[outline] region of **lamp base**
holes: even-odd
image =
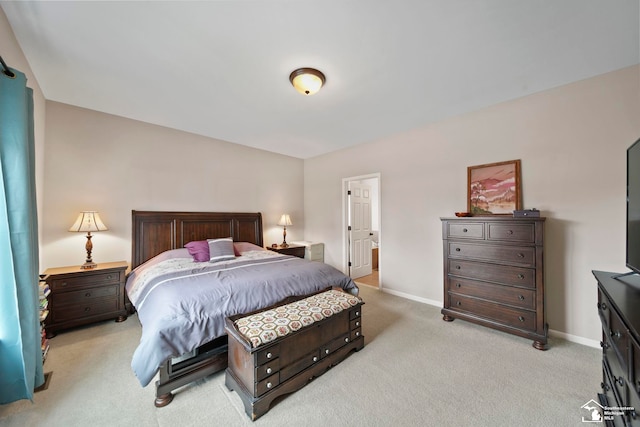
[[[289,247],[289,246],[290,245],[285,242],[284,242],[280,244],[280,247],[286,248]]]
[[[79,267],[82,269],[93,269],[97,267],[97,264],[93,262],[85,262],[84,264]]]

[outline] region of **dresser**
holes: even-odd
[[[620,274],[600,271],[593,272],[598,284],[598,312],[602,325],[602,376],[601,389],[598,395],[601,406],[600,410],[603,420],[610,426],[640,426],[640,366],[640,276],[632,275],[615,278]]]
[[[533,340],[533,346],[540,350],[547,350],[548,334],[545,312],[543,255],[545,218],[516,218],[509,216],[486,216],[488,217],[442,218],[444,266],[444,302],[442,312],[444,321],[461,319]]]
[[[46,282],[51,292],[48,299],[49,314],[45,321],[47,337],[51,338],[56,335],[58,331],[103,320],[112,319],[123,322],[127,317],[127,308],[125,302],[125,279],[128,262],[99,263],[94,269],[82,269],[78,266],[50,268],[44,272]]]

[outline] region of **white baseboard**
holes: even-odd
[[[555,330],[549,329],[549,335],[551,336],[564,339],[568,341],[595,348],[600,348],[600,343],[598,340],[594,340],[578,336]],[[442,308],[443,304],[443,301],[432,300],[393,290],[378,288],[383,292],[411,300]]]

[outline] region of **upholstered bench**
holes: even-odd
[[[364,345],[362,330],[361,309],[363,302],[360,298],[336,289],[331,289],[309,296],[285,301],[270,308],[226,318],[226,330],[229,337],[228,352],[228,364],[225,381],[227,388],[236,391],[242,399],[246,412],[253,421],[268,411],[273,400],[279,396],[293,392],[303,387],[313,378],[323,374],[326,370],[340,362],[352,352],[362,349]]]

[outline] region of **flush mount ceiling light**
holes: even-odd
[[[303,95],[312,95],[319,91],[325,82],[325,77],[323,73],[318,70],[311,68],[300,68],[293,71],[290,75],[289,79],[294,88]]]

